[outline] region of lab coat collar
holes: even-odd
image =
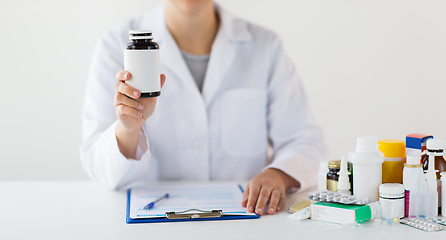
[[[241,42],[248,42],[252,40],[252,35],[248,29],[247,22],[237,18],[219,5],[215,4],[216,11],[219,13],[220,19],[220,31],[225,32],[225,36],[229,40]]]
[[[202,91],[203,99],[208,107],[217,93],[221,84],[232,65],[237,54],[236,48],[237,42],[248,42],[252,40],[252,37],[247,27],[247,23],[236,18],[224,9],[217,5],[216,6],[216,10],[219,14],[220,22],[219,30],[213,44]]]
[[[248,42],[252,41],[252,36],[249,30],[246,22],[235,17],[215,3],[216,10],[220,18],[220,24],[218,32],[213,44],[206,74],[202,91],[202,96],[207,107],[210,104],[227,72],[233,63],[236,56],[236,44],[240,42]],[[183,89],[194,92],[200,97],[200,93],[192,76],[175,41],[166,26],[164,15],[164,6],[162,5],[154,11],[157,22],[162,23],[154,26],[154,35],[155,39],[160,45],[161,60],[165,67],[169,68],[178,78],[185,80],[174,84],[181,84]]]
[[[222,7],[215,3],[215,9],[218,13],[220,18],[220,24],[219,31],[224,32],[223,36],[229,40],[239,42],[247,42],[252,41],[252,35],[248,29],[247,22],[235,17],[235,16]],[[152,13],[154,15],[154,19],[150,19],[153,21],[155,18],[155,22],[162,23],[152,26],[154,31],[155,40],[159,43],[163,42],[167,36],[165,35],[170,35],[165,23],[165,14],[164,5],[162,4],[155,9]]]

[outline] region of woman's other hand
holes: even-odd
[[[286,201],[286,189],[293,186],[298,187],[299,183],[294,179],[280,170],[272,168],[268,168],[263,171],[250,180],[243,196],[242,206],[247,208],[247,212],[254,212],[262,216],[264,213],[273,214],[280,211],[284,208]],[[269,201],[268,210],[264,209]]]

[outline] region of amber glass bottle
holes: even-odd
[[[429,139],[428,142],[427,149],[428,155],[435,155],[435,170],[438,170],[437,175],[437,179],[440,179],[440,172],[442,172],[446,171],[446,160],[444,154],[445,141],[441,139]],[[428,157],[427,157],[423,159],[423,170],[427,170],[429,159]]]
[[[427,150],[427,155],[431,156],[435,156],[434,158],[435,166],[435,170],[438,170],[436,174],[437,180],[438,203],[439,208],[439,212],[441,212],[441,209],[445,206],[442,206],[442,198],[441,200],[442,194],[441,182],[440,177],[441,177],[440,173],[446,171],[446,160],[444,156],[445,141],[441,139],[428,139],[426,144]],[[425,158],[423,162],[423,166],[428,166],[429,160],[429,158]]]
[[[334,161],[329,161],[328,165],[329,171],[327,174],[327,190],[332,191],[337,191],[337,188],[339,176],[337,173],[340,171],[340,160],[332,160]]]
[[[128,84],[142,92],[140,98],[156,97],[161,94],[160,79],[160,62],[159,47],[158,43],[154,42],[151,30],[130,30],[129,33],[131,42],[126,45],[126,49],[124,51],[124,69],[132,74],[132,78],[128,81],[125,82]]]

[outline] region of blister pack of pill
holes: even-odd
[[[342,194],[337,192],[329,191],[317,191],[309,193],[309,199],[315,201],[338,203],[349,205],[364,205],[369,203],[371,202],[366,199],[359,199],[352,195],[348,194]]]
[[[412,218],[410,219],[401,219],[399,222],[402,224],[404,224],[415,228],[421,230],[428,232],[440,231],[445,229],[446,228],[438,223],[431,221],[433,220],[418,218]]]
[[[444,226],[446,226],[446,220],[444,219],[438,218],[434,218],[436,219],[429,219],[433,222]]]

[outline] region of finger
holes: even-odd
[[[279,191],[278,190],[274,190],[271,192],[271,196],[269,204],[268,214],[272,215],[275,214],[276,211],[280,201],[280,197],[281,195]]]
[[[164,85],[166,80],[166,76],[163,74],[160,75],[161,85],[161,89]]]
[[[116,108],[116,112],[118,116],[118,117],[122,117],[127,115],[130,116],[137,118],[141,118],[142,116],[142,112],[135,109],[131,107],[124,105],[118,105]]]
[[[139,98],[140,94],[140,91],[132,87],[124,82],[120,81],[118,81],[115,85],[115,91],[123,94],[131,98],[135,99]]]
[[[138,110],[142,110],[143,108],[142,104],[141,104],[136,100],[130,98],[123,94],[118,92],[115,96],[115,101],[114,99],[115,106],[122,105],[120,104],[125,105],[134,108]]]
[[[256,184],[251,184],[250,189],[248,195],[247,210],[249,213],[253,213],[254,211],[254,207],[256,206],[257,200],[260,190],[260,186]]]
[[[257,202],[256,207],[256,213],[259,215],[263,215],[265,207],[271,195],[271,193],[272,189],[265,187],[262,186]]]
[[[119,81],[126,81],[131,79],[131,74],[127,71],[123,70],[116,73],[115,78]]]
[[[283,194],[281,194],[278,206],[276,212],[279,212],[284,209],[286,201],[285,195]]]
[[[243,194],[243,199],[241,203],[242,206],[245,207],[247,206],[248,199],[249,193],[249,186],[247,186]]]

